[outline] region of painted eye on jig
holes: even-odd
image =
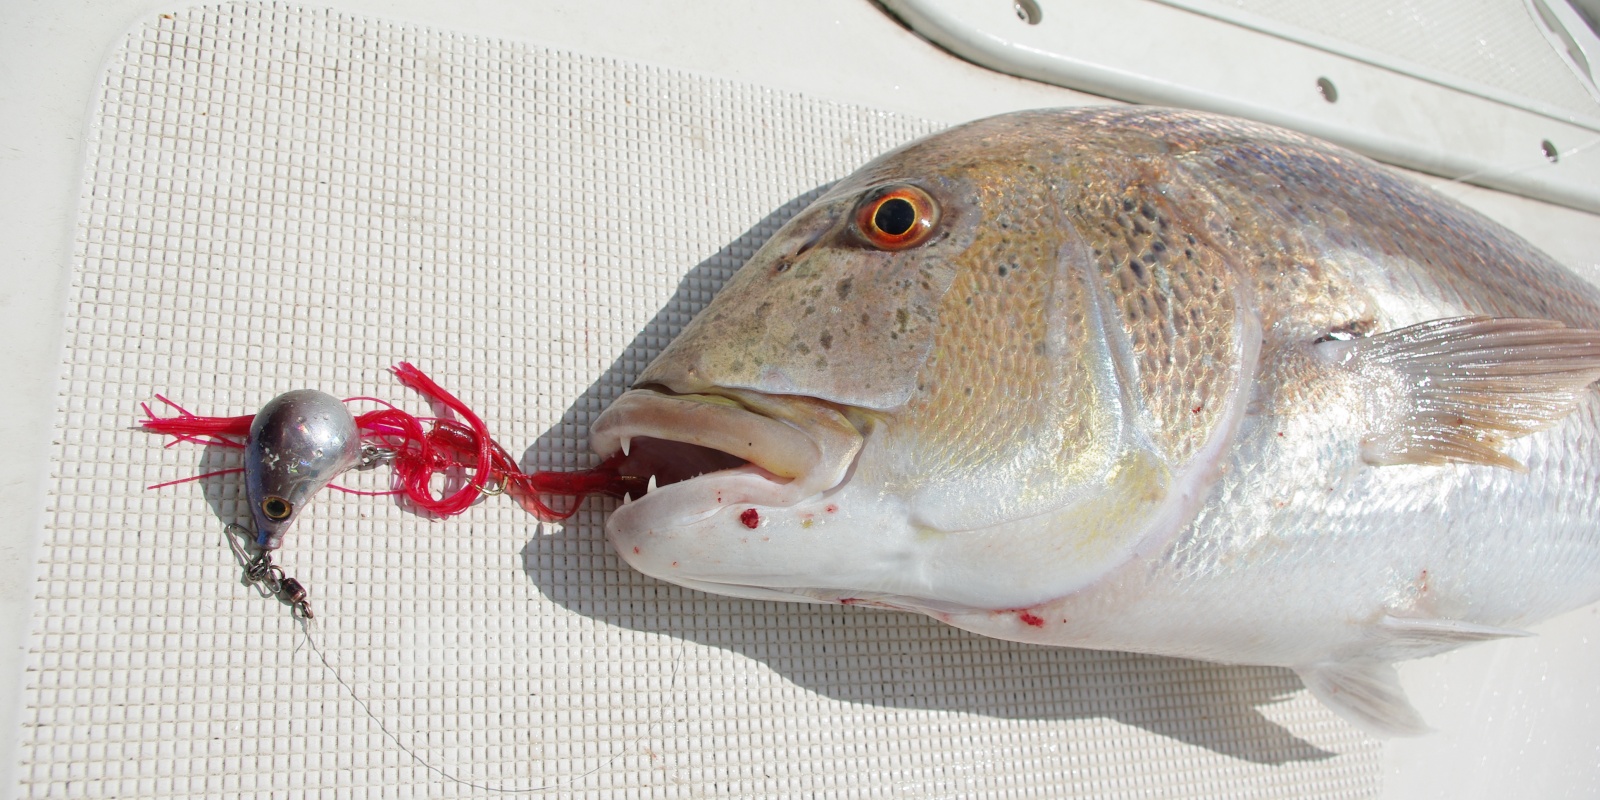
[[[932,197],[919,188],[912,186],[899,186],[868,197],[859,207],[856,214],[856,228],[868,243],[882,250],[899,250],[923,243],[938,222],[939,210]]]
[[[269,519],[275,521],[282,521],[287,519],[293,514],[293,505],[288,501],[278,496],[269,496],[263,500],[261,506],[263,514]]]

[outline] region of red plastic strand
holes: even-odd
[[[328,483],[325,488],[348,494],[360,496],[392,496],[402,494],[402,490],[390,490],[380,491],[360,490],[331,483]]]
[[[464,512],[496,482],[524,508],[543,521],[560,521],[571,517],[588,495],[599,493],[621,496],[626,487],[642,491],[643,487],[625,486],[619,470],[620,454],[594,469],[569,472],[543,471],[531,474],[523,473],[508,452],[491,438],[486,424],[467,405],[410,363],[401,362],[392,371],[403,384],[456,413],[462,420],[415,416],[385,401],[365,396],[348,398],[345,402],[366,401],[383,407],[355,416],[363,441],[393,451],[394,490],[372,493],[331,484],[330,488],[358,495],[403,494],[420,508],[440,516],[453,516]],[[244,448],[254,416],[206,417],[195,415],[159,394],[155,397],[178,414],[173,417],[157,417],[146,404],[141,404],[147,418],[141,422],[146,430],[174,437],[170,445],[183,442]],[[435,496],[432,487],[434,476],[459,470],[472,470],[466,482],[442,496]],[[151,486],[157,488],[244,470],[235,468]],[[571,504],[560,510],[546,501],[546,496],[571,498]]]
[[[146,487],[151,490],[163,488],[170,486],[201,480],[207,478],[221,475],[239,473],[244,471],[244,467],[238,467],[215,471],[156,484]]]
[[[171,436],[175,439],[166,446],[182,442],[220,446],[241,449],[245,446],[242,440],[247,439],[254,415],[231,417],[205,417],[192,414],[164,396],[158,394],[155,398],[179,413],[173,417],[157,417],[147,403],[141,403],[141,407],[147,417],[140,423],[146,430]],[[237,437],[238,441],[221,437]]]
[[[408,487],[408,495],[421,506],[439,514],[447,516],[461,513],[474,502],[488,484],[492,470],[491,450],[492,440],[484,422],[460,400],[437,384],[418,368],[408,362],[401,362],[393,368],[393,372],[402,383],[455,411],[471,426],[476,446],[475,472],[467,484],[450,494],[438,499],[433,498],[427,487],[433,471],[432,463],[406,464],[403,459],[396,459],[396,471],[412,471],[411,475],[402,476]],[[436,422],[434,430],[440,430]]]

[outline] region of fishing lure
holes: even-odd
[[[621,475],[621,454],[588,471],[524,473],[472,409],[416,367],[403,361],[392,370],[400,382],[461,418],[418,417],[374,397],[357,397],[341,400],[314,389],[293,390],[273,398],[255,414],[230,417],[197,416],[160,394],[155,397],[177,414],[160,418],[144,403],[143,429],[172,437],[168,445],[186,442],[244,450],[244,466],[153,485],[153,489],[219,475],[244,472],[247,499],[256,530],[249,536],[258,552],[245,568],[246,575],[289,604],[302,618],[312,618],[304,587],[271,561],[271,555],[310,500],[325,487],[363,495],[401,495],[422,512],[446,518],[464,512],[483,496],[507,493],[542,522],[562,521],[574,514],[586,496],[643,494],[647,487],[641,478]],[[373,468],[392,464],[395,488],[380,492],[364,492],[337,486],[331,482],[349,470]],[[460,485],[437,495],[433,492],[434,477],[442,474]],[[379,408],[354,416],[346,407],[352,402],[374,402]]]

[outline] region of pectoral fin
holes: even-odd
[[[1463,317],[1435,320],[1360,339],[1319,343],[1323,354],[1369,378],[1385,406],[1377,416],[1381,420],[1362,442],[1362,457],[1373,465],[1462,463],[1492,465],[1521,471],[1525,467],[1504,453],[1505,442],[1551,426],[1572,411],[1585,387],[1600,377],[1600,331],[1569,328],[1555,321],[1511,318]]]
[[[1396,648],[1397,658],[1414,658],[1429,655],[1466,644],[1503,638],[1528,637],[1530,632],[1453,620],[1404,617],[1386,614],[1380,621],[1380,628],[1391,647]]]

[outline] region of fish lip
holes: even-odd
[[[832,403],[804,396],[777,396],[737,389],[719,389],[691,394],[673,393],[660,386],[633,388],[614,401],[591,425],[590,448],[607,459],[622,452],[624,442],[652,440],[710,449],[745,463],[670,482],[649,491],[645,496],[624,501],[607,522],[608,529],[691,524],[731,505],[755,505],[770,508],[787,507],[837,487],[850,473],[865,437]]]

